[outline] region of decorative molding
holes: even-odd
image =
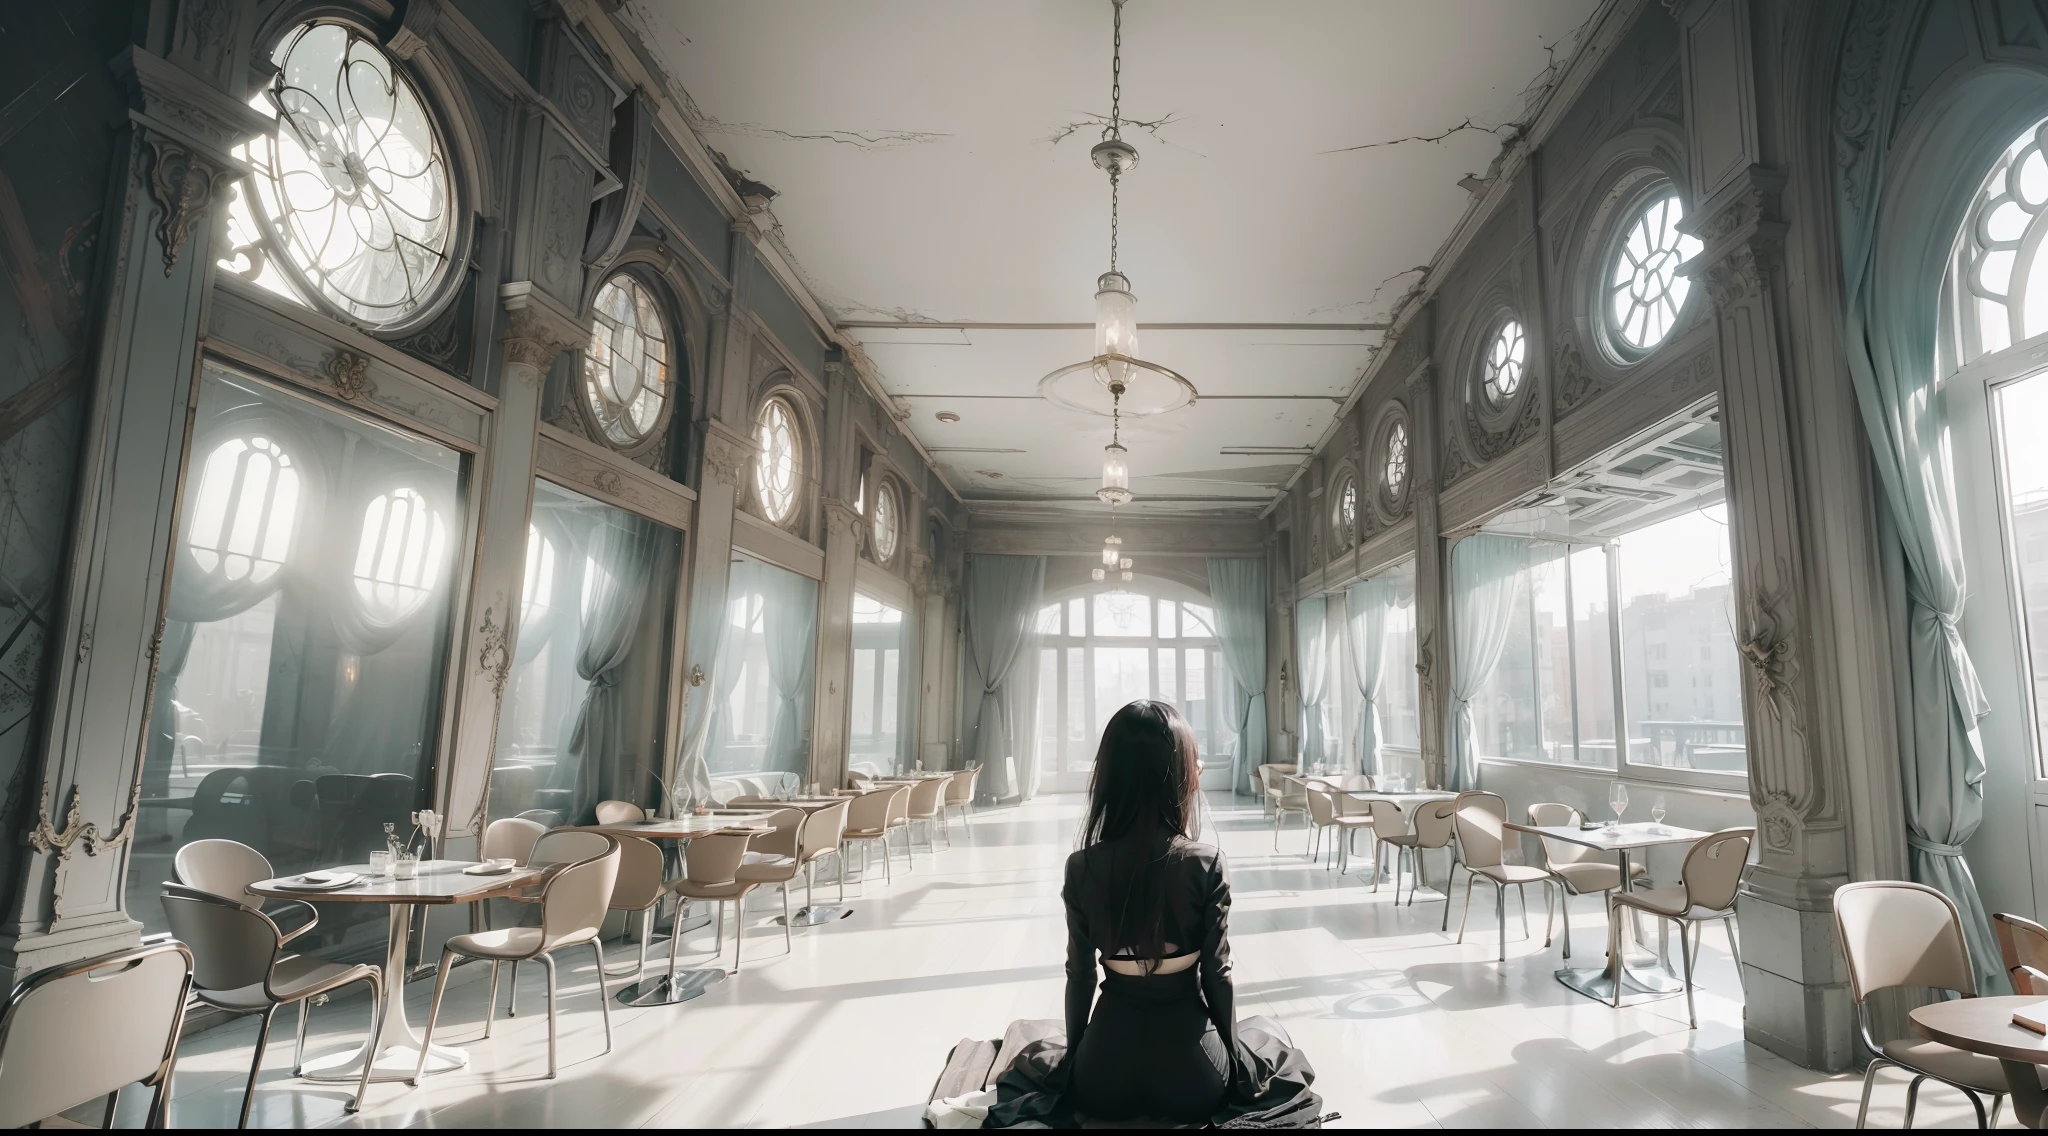
[[[1794,633],[1794,623],[1787,611],[1787,589],[1766,590],[1756,586],[1745,599],[1738,653],[1749,669],[1757,703],[1770,712],[1772,718],[1802,736],[1805,732],[1800,711],[1798,682],[1801,671]],[[1782,558],[1778,563],[1781,578],[1790,571]]]
[[[333,383],[337,394],[342,400],[353,403],[367,401],[376,393],[376,384],[369,374],[370,361],[366,357],[347,350],[337,350],[328,358],[324,370]]]
[[[532,367],[537,374],[526,381],[534,382],[551,369],[558,354],[568,345],[555,335],[549,322],[533,314],[529,308],[510,313],[503,342],[506,363]]]
[[[81,846],[90,857],[121,845],[132,837],[137,816],[142,786],[138,770],[131,792],[127,810],[113,833],[103,836],[96,822],[82,822],[81,790],[76,784],[72,785],[61,831],[54,825],[50,812],[53,784],[45,779],[40,799],[37,825],[24,836],[24,844],[37,853],[58,852],[60,860],[70,860],[73,845]]]
[[[399,24],[384,45],[393,55],[402,60],[410,61],[429,46],[441,13],[441,0],[407,0],[403,7],[403,13]]]
[[[478,669],[489,678],[495,703],[502,706],[503,691],[508,678],[513,659],[506,628],[497,624],[494,619],[494,606],[486,606],[479,632]],[[494,594],[496,605],[504,605],[505,594],[500,591]]]
[[[1878,153],[1886,117],[1885,92],[1895,89],[1890,74],[1900,63],[1890,41],[1902,12],[1909,10],[1886,0],[1861,0],[1847,20],[1834,93],[1833,136],[1837,189],[1841,205],[1848,213],[1862,215],[1874,200],[1874,181],[1879,173]]]
[[[673,528],[687,529],[693,512],[695,496],[691,490],[662,475],[653,473],[598,445],[572,435],[551,424],[542,423],[536,454],[536,468],[558,483]]]
[[[149,189],[161,213],[155,232],[162,247],[165,277],[173,274],[182,249],[194,225],[206,217],[215,198],[223,193],[231,172],[189,145],[152,133],[146,139],[153,152]]]
[[[1538,399],[1532,396],[1525,398],[1512,424],[1506,430],[1495,433],[1485,429],[1473,400],[1468,397],[1464,402],[1464,415],[1467,436],[1471,444],[1472,456],[1480,464],[1488,463],[1511,451],[1537,433],[1541,427],[1541,416],[1538,406]]]
[[[736,490],[741,487],[743,474],[755,459],[756,445],[751,438],[734,432],[714,422],[708,425],[704,438],[702,460],[704,473],[719,483]]]
[[[1553,371],[1557,381],[1557,418],[1564,419],[1600,390],[1600,385],[1588,366],[1574,334],[1567,329],[1560,329],[1557,335],[1558,346],[1554,354]]]

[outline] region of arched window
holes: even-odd
[[[610,278],[600,289],[595,300],[591,340],[584,353],[584,385],[586,402],[606,441],[623,449],[637,446],[659,430],[669,399],[668,330],[653,292],[632,276],[623,273]]]
[[[784,398],[777,396],[766,400],[757,416],[755,431],[757,453],[754,474],[755,491],[763,512],[770,521],[787,526],[797,515],[804,460],[802,436],[794,410]]]
[[[270,56],[278,71],[252,105],[279,120],[275,136],[257,139],[247,147],[254,201],[269,236],[266,247],[298,284],[350,318],[377,328],[407,323],[440,293],[450,270],[458,233],[452,184],[441,140],[417,90],[374,41],[349,26],[309,21],[286,35]],[[259,262],[243,273],[255,277],[265,266]],[[263,253],[246,251],[253,262]]]
[[[1391,502],[1399,499],[1405,487],[1409,458],[1409,441],[1405,422],[1396,420],[1388,430],[1385,447],[1385,459],[1382,471],[1382,485],[1386,498]]]
[[[898,545],[901,508],[898,493],[892,480],[883,478],[875,495],[871,519],[875,558],[879,563],[888,564],[893,561]]]
[[[403,486],[378,495],[365,508],[353,573],[356,590],[368,619],[386,627],[410,616],[424,604],[438,584],[447,553],[447,528],[444,520],[418,490]]]
[[[1526,340],[1523,328],[1518,321],[1511,318],[1500,324],[1491,340],[1482,364],[1482,392],[1489,406],[1496,409],[1506,406],[1523,386],[1526,352]]]
[[[1606,313],[1610,335],[1624,354],[1641,355],[1662,342],[1674,327],[1690,291],[1692,281],[1677,270],[1703,247],[1701,241],[1678,230],[1684,209],[1676,192],[1668,188],[1648,196],[1622,230],[1609,259]]]
[[[201,570],[229,583],[267,584],[285,566],[299,506],[300,479],[290,455],[271,437],[254,434],[226,439],[207,458],[200,477],[187,539],[189,551]]]
[[[2048,120],[2025,131],[1999,155],[1971,205],[1958,240],[1946,288],[1953,306],[1956,365],[1967,363],[2048,330],[2048,258],[2042,255],[2043,238],[2048,236],[2048,157],[2044,157],[2043,144],[2048,138]]]

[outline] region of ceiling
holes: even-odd
[[[1091,353],[1094,279],[1107,268],[1108,180],[1088,159],[1109,112],[1110,0],[1045,0],[1031,3],[630,0],[623,13],[675,87],[701,137],[747,177],[771,187],[774,235],[846,341],[859,344],[919,440],[976,513],[1102,512],[1093,495],[1110,423],[1038,399],[1038,379]],[[1599,0],[1298,0],[1283,7],[1218,0],[1129,0],[1124,17],[1123,114],[1141,164],[1123,180],[1120,267],[1135,284],[1143,356],[1186,375],[1201,392],[1197,406],[1126,426],[1135,501],[1125,511],[1189,515],[1254,512],[1266,505],[1323,434],[1369,360],[1387,317],[1471,203],[1459,180],[1486,172],[1535,89],[1568,54]]]

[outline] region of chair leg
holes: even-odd
[[[444,949],[437,971],[434,993],[430,1006],[429,1018],[424,1032],[414,1075],[409,1081],[416,1088],[423,1078],[428,1056],[431,1048],[431,1037],[436,1025],[453,959],[454,952]]]
[[[1728,916],[1722,919],[1721,923],[1730,948],[1731,955],[1739,973],[1741,966],[1739,949],[1736,938],[1734,925],[1735,917],[1732,911]]]
[[[1563,957],[1568,960],[1571,956],[1571,930],[1569,902],[1572,893],[1560,884],[1558,888],[1558,906],[1562,927]]]
[[[1697,1029],[1693,976],[1694,964],[1700,937],[1698,933],[1700,925],[1695,923],[1690,934],[1685,923],[1678,923],[1679,937],[1683,967],[1683,976],[1688,1008],[1689,1028]]]
[[[1376,894],[1380,884],[1380,878],[1383,872],[1383,850],[1385,845],[1376,842],[1374,850],[1373,863],[1373,882],[1372,891]],[[1398,868],[1396,884],[1398,892]],[[1398,894],[1396,902],[1398,903]]]
[[[1445,890],[1445,907],[1442,926],[1439,930],[1448,931],[1448,914],[1451,903],[1451,895],[1450,888],[1454,886],[1455,872],[1457,865],[1455,854],[1448,861]],[[1470,883],[1468,874],[1468,889],[1467,908],[1469,912],[1469,889]]]
[[[678,897],[676,909],[672,916],[667,965],[667,974],[672,976],[676,967],[684,917],[687,911],[687,902]]]
[[[1497,961],[1504,963],[1505,959],[1505,884],[1495,881],[1498,928],[1498,948]]]
[[[725,923],[725,909],[723,900],[715,900],[716,908],[716,935],[714,949],[714,956],[722,952],[723,934]]]
[[[1894,1063],[1882,1057],[1874,1057],[1867,1066],[1863,1081],[1863,1087],[1858,1115],[1854,1127],[1861,1129],[1866,1127],[1867,1114],[1875,1076],[1880,1068]]]
[[[793,946],[791,936],[791,921],[789,905],[789,881],[785,880],[780,885],[785,936],[785,953],[793,953]]]
[[[1526,900],[1526,884],[1517,884],[1518,894],[1525,941],[1528,937],[1528,916]]]
[[[1461,916],[1461,925],[1456,942],[1462,944],[1463,936],[1469,922],[1469,908],[1473,886],[1476,882],[1477,876],[1468,874],[1468,884],[1464,907]],[[1447,896],[1446,920],[1448,911],[1448,894]]]
[[[1921,1085],[1925,1079],[1924,1075],[1915,1075],[1909,1083],[1904,1120],[1902,1127],[1908,1129],[1912,1128],[1913,1120],[1917,1106],[1917,1096]]]
[[[605,1034],[605,1054],[609,1054],[613,1047],[611,1022],[609,1015],[609,998],[605,980],[605,968],[601,942],[594,937],[591,942],[597,966],[596,975],[596,984],[601,1006],[601,1013]]]
[[[2005,1098],[2002,1094],[1994,1097],[1992,1107],[1985,1128],[1996,1129]]]
[[[1619,1008],[1625,970],[1621,965],[1620,917],[1610,896],[1608,907],[1609,932],[1608,939],[1608,955],[1617,972],[1617,980],[1614,985],[1612,1004],[1615,1008]]]
[[[557,1042],[558,1038],[557,1015],[556,966],[552,955],[543,954],[538,957],[545,967],[546,977],[548,1032],[548,1079],[555,1079],[557,1075]]]
[[[1544,944],[1546,950],[1550,947],[1552,940],[1552,917],[1557,889],[1557,885],[1552,881],[1546,880],[1544,884],[1544,891],[1546,902],[1546,934]],[[1526,916],[1526,901],[1525,903],[1525,918]]]
[[[496,995],[498,991],[500,964],[499,960],[492,960],[486,1009],[486,1019],[482,1036],[488,1039],[491,1035],[494,1017]]]
[[[368,975],[365,980],[371,987],[371,1003],[372,1013],[367,1040],[369,1045],[374,1046],[379,1036],[384,1014],[383,985],[381,973]],[[346,1111],[352,1113],[359,1112],[365,1099],[374,1063],[374,1053],[368,1053],[359,1078],[358,1090],[351,1103],[346,1106]],[[423,1040],[422,1053],[428,1052]]]
[[[246,1129],[253,1102],[253,1095],[260,1072],[269,1033],[277,1006],[273,1005],[263,1011],[252,1062],[237,1127]]]
[[[508,998],[508,1017],[516,1017],[517,986],[519,962],[515,960],[510,964]]]
[[[636,982],[644,976],[648,951],[652,933],[655,909],[658,904],[658,899],[656,904],[649,907],[642,912],[638,962],[635,976]]]
[[[312,998],[301,999],[298,1005],[298,1022],[294,1048],[293,1077],[300,1077],[303,1065],[303,1056],[310,1003]]]
[[[732,973],[736,975],[740,973],[745,923],[742,917],[742,907],[744,895],[735,900],[735,963]]]

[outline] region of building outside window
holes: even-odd
[[[906,764],[903,743],[904,690],[908,626],[904,612],[863,592],[854,593],[852,613],[853,654],[850,711],[849,765],[867,766],[878,772],[895,772]]]

